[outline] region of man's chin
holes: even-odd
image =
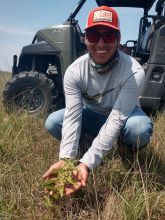
[[[92,60],[96,61],[94,62],[100,65],[103,65],[108,63],[110,59],[108,56],[108,58],[106,57],[107,58],[101,57],[100,58],[98,57]]]

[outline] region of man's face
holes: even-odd
[[[98,64],[104,64],[108,62],[112,57],[116,51],[119,45],[120,41],[120,37],[115,30],[104,26],[98,26],[92,28],[86,32],[85,43],[90,54],[93,60]]]

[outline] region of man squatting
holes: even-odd
[[[80,57],[76,60],[68,67],[64,76],[64,88],[66,104],[65,108],[52,113],[48,117],[45,123],[45,127],[51,135],[61,141],[60,145],[59,160],[52,165],[44,175],[43,178],[50,178],[52,172],[63,166],[64,162],[63,158],[77,158],[79,154],[79,164],[76,172],[77,184],[73,187],[66,187],[65,192],[66,195],[73,193],[86,185],[88,179],[89,171],[99,166],[103,158],[118,139],[120,152],[127,152],[132,153],[133,158],[133,152],[141,149],[149,143],[153,128],[152,123],[150,119],[141,108],[139,101],[139,96],[145,80],[145,74],[143,68],[135,59],[119,50],[120,40],[120,31],[118,14],[114,9],[106,6],[102,6],[92,10],[89,14],[85,31],[85,42],[88,53]],[[87,150],[80,142],[87,134],[93,138],[91,145]]]

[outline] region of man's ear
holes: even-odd
[[[86,46],[88,42],[86,35],[84,35],[85,42]]]

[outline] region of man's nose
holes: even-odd
[[[103,38],[103,37],[102,35],[97,43],[99,45],[105,45],[106,44]]]

